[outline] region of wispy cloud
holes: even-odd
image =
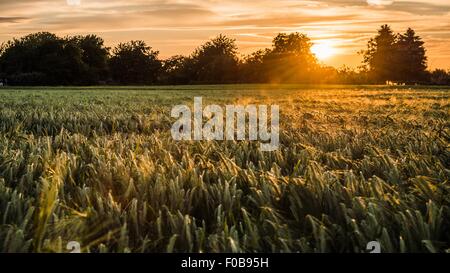
[[[16,23],[26,19],[25,17],[0,17],[0,24],[3,23]]]

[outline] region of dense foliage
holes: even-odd
[[[106,81],[108,69],[107,64],[109,50],[103,46],[103,39],[93,35],[62,38],[50,33],[45,32],[28,35],[20,39],[15,39],[3,45],[0,50],[0,81],[7,80],[10,85],[81,85],[98,84],[102,79]]]
[[[403,34],[395,34],[389,26],[383,25],[375,37],[369,41],[367,50],[363,51],[364,62],[360,69],[356,70],[344,67],[339,69],[325,66],[319,62],[311,51],[312,42],[306,35],[299,33],[280,33],[273,40],[272,46],[242,57],[239,54],[235,40],[221,34],[200,46],[190,56],[174,56],[163,60],[159,58],[159,52],[154,50],[143,41],[133,41],[120,44],[112,50],[104,46],[103,40],[94,35],[61,38],[46,32],[33,34],[7,42],[0,47],[0,81],[12,85],[104,85],[195,84],[252,83],[349,83],[358,84],[391,82],[413,84],[433,84],[448,85],[450,81],[450,73],[444,70],[427,71],[427,61],[424,43],[411,28]]]

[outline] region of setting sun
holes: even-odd
[[[319,60],[324,60],[329,58],[335,55],[336,53],[336,49],[329,43],[325,43],[318,43],[313,45],[311,49],[312,53],[314,53]]]

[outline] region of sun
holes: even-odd
[[[336,50],[331,43],[325,42],[321,42],[314,44],[311,48],[311,52],[320,60],[324,60],[329,58],[335,55],[336,54]]]

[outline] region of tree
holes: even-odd
[[[186,68],[188,72],[192,75],[192,82],[203,83],[214,83],[218,84],[235,82],[237,78],[238,65],[237,48],[234,38],[233,40],[223,35],[220,35],[215,38],[207,42],[196,50],[191,57],[191,60]]]
[[[73,85],[80,84],[81,76],[85,67],[81,57],[83,52],[76,44],[71,41],[57,37],[56,35],[46,32],[42,32],[28,35],[19,39],[15,39],[5,44],[2,48],[2,53],[0,57],[0,71],[9,79],[9,83],[19,85]]]
[[[267,74],[265,68],[265,57],[272,51],[269,49],[265,49],[263,50],[259,50],[249,55],[245,56],[243,61],[241,65],[240,73],[242,82],[263,83],[268,81]]]
[[[298,56],[305,56],[312,57],[311,51],[312,43],[307,35],[296,32],[290,34],[282,33],[278,34],[273,40],[273,48],[272,52],[279,54],[290,54]],[[313,59],[309,60],[313,62]],[[311,56],[307,55],[311,54]]]
[[[416,35],[413,29],[409,28],[404,34],[398,36],[398,42],[397,42],[399,58],[398,76],[398,80],[408,83],[415,83],[424,81],[426,77],[427,59],[425,52],[424,43],[419,36]]]
[[[11,84],[22,85],[73,85],[96,84],[102,79],[107,78],[107,62],[109,49],[104,47],[102,39],[94,35],[60,38],[54,34],[46,32],[41,32],[28,35],[19,39],[13,39],[2,46],[0,53],[0,70],[3,77],[8,78]]]
[[[265,55],[263,64],[264,63],[266,78],[271,82],[310,82],[313,73],[318,68],[316,59],[314,55],[311,51],[312,44],[310,39],[304,34],[296,33],[289,34],[281,33],[274,38],[273,43],[272,50]]]
[[[415,32],[410,28],[403,34],[395,34],[388,25],[383,25],[379,31],[377,36],[368,42],[368,49],[363,52],[364,56],[364,63],[372,79],[377,82],[393,81],[407,83],[413,83],[422,82],[426,80],[427,57],[425,55],[424,43],[419,36],[416,36]]]
[[[395,81],[398,74],[397,70],[399,63],[397,48],[397,37],[388,25],[382,25],[378,31],[378,35],[374,38],[370,39],[367,46],[367,50],[363,52],[364,56],[364,64],[366,65],[370,75],[376,82]]]
[[[187,84],[191,81],[191,76],[189,68],[191,65],[192,60],[187,57],[179,55],[175,55],[163,61],[162,68],[162,75],[161,73],[160,81],[165,84]]]
[[[83,80],[85,84],[95,84],[108,79],[108,74],[109,70],[108,68],[109,48],[105,47],[103,39],[95,35],[89,35],[85,36],[78,36],[68,39],[73,41],[82,51],[81,59],[86,66],[85,75],[83,75]]]
[[[102,83],[111,77],[118,84],[151,84],[155,83],[176,84],[208,83],[213,84],[245,82],[258,83],[329,83],[333,82],[350,83],[383,83],[387,81],[410,83],[423,83],[444,84],[448,83],[449,73],[443,70],[427,71],[427,62],[426,51],[422,40],[410,27],[404,34],[395,34],[388,25],[382,25],[375,37],[369,40],[364,55],[363,65],[356,71],[345,68],[338,70],[318,64],[315,56],[311,51],[312,42],[307,35],[299,33],[280,33],[274,39],[271,47],[253,53],[239,60],[235,40],[221,34],[197,48],[190,57],[174,56],[163,61],[158,60],[159,52],[153,50],[142,41],[135,41],[119,44],[110,55],[110,49],[104,46],[103,39],[95,35],[80,36],[60,38],[54,34],[46,32],[35,33],[3,43],[0,47],[0,80],[7,79],[9,84],[16,85],[81,85]]]
[[[436,69],[430,73],[430,83],[436,85],[450,85],[450,71],[448,71],[448,72],[442,69]]]
[[[151,47],[146,45],[145,41],[131,41],[131,42],[119,44],[113,51],[113,55],[110,60],[110,69],[114,81],[121,84],[151,84],[156,83],[162,66],[161,61],[158,60],[159,51],[153,51]]]

